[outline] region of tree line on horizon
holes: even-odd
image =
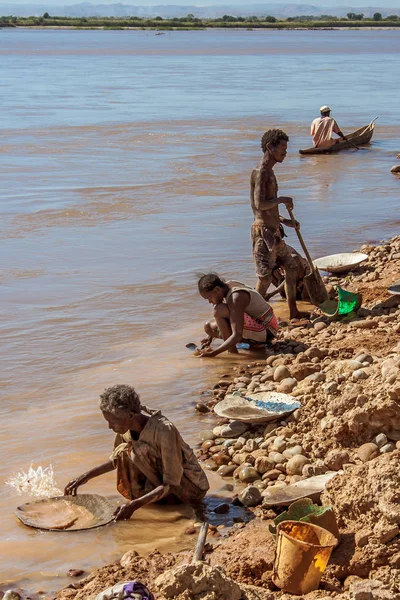
[[[134,16],[126,17],[62,17],[52,16],[46,11],[41,17],[32,17],[0,16],[0,26],[61,26],[118,28],[127,27],[161,28],[190,28],[223,27],[240,27],[249,26],[253,28],[271,27],[304,26],[308,27],[314,24],[327,26],[366,25],[373,23],[388,24],[400,22],[400,16],[396,15],[383,16],[381,12],[375,12],[372,17],[365,17],[363,13],[348,12],[345,18],[329,15],[299,15],[282,19],[269,15],[263,17],[254,15],[246,17],[227,15],[211,19],[201,19],[190,13],[186,17],[166,18],[159,16],[148,18]]]

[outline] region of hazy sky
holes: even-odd
[[[246,4],[246,0],[174,0],[176,1],[162,0],[90,0],[91,4],[114,4],[120,2],[124,4],[143,6],[162,5],[191,5],[200,6]],[[380,7],[393,7],[397,5],[398,0],[300,0],[265,0],[265,4],[307,4],[317,6],[339,6],[343,5],[347,7],[369,6]],[[11,5],[14,4],[45,4],[49,6],[55,6],[75,4],[89,0],[15,0],[13,3],[8,0],[3,0]],[[253,4],[264,4],[259,0],[249,0]]]

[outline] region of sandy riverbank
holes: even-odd
[[[217,382],[206,403],[209,409],[230,390],[285,391],[296,397],[303,405],[285,421],[271,425],[246,427],[239,435],[223,433],[221,429],[202,433],[203,442],[198,454],[207,467],[223,475],[233,497],[238,492],[245,503],[250,496],[254,519],[247,523],[239,522],[229,528],[211,528],[206,549],[207,566],[188,566],[190,553],[161,555],[157,550],[144,559],[133,549],[118,562],[95,571],[85,579],[73,578],[71,586],[53,595],[30,596],[21,594],[21,598],[55,598],[59,600],[94,600],[99,592],[119,581],[138,579],[147,584],[159,600],[291,600],[298,597],[277,591],[271,579],[276,544],[268,531],[268,522],[283,510],[271,505],[269,497],[271,489],[283,488],[314,475],[342,471],[331,479],[321,497],[321,504],[333,506],[342,540],[333,554],[318,591],[303,596],[309,600],[327,600],[400,599],[400,375],[400,296],[391,296],[386,288],[400,279],[400,236],[376,247],[364,245],[361,250],[368,254],[368,261],[344,278],[331,277],[326,280],[328,286],[339,284],[347,289],[363,293],[363,304],[357,313],[339,321],[321,317],[312,323],[288,324],[282,328],[280,337],[266,357],[247,365],[240,366]],[[215,415],[215,427],[227,424]],[[196,538],[194,527],[190,532]]]

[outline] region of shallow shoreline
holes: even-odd
[[[334,472],[343,468],[345,475],[328,484],[322,499],[336,510],[342,541],[333,557],[321,584],[321,589],[303,597],[312,600],[327,600],[327,593],[340,600],[348,600],[350,589],[366,585],[379,586],[395,600],[400,592],[400,511],[397,525],[386,524],[384,513],[380,513],[376,504],[368,510],[362,509],[362,520],[357,517],[358,505],[366,502],[365,491],[357,480],[366,480],[368,488],[378,484],[379,493],[374,492],[374,497],[387,493],[385,502],[393,502],[393,496],[382,484],[400,486],[400,477],[395,466],[400,458],[400,442],[390,442],[400,431],[400,421],[396,412],[400,405],[400,297],[387,294],[387,286],[398,280],[400,269],[400,236],[375,247],[363,245],[362,250],[368,254],[369,261],[344,279],[331,276],[326,285],[340,284],[351,290],[361,292],[365,298],[361,309],[349,319],[330,321],[323,317],[314,322],[324,324],[317,327],[291,324],[284,328],[276,346],[265,359],[235,368],[234,372],[227,374],[229,385],[216,385],[207,404],[210,408],[229,391],[249,386],[249,380],[260,386],[259,369],[287,367],[292,370],[295,362],[304,369],[308,365],[316,367],[313,372],[328,374],[324,379],[306,375],[303,381],[300,375],[292,394],[302,401],[301,416],[295,414],[264,435],[266,442],[284,438],[302,445],[310,458],[310,466],[328,464]],[[212,576],[219,577],[220,566],[248,600],[293,600],[299,596],[284,595],[271,583],[271,570],[274,553],[274,544],[268,530],[268,524],[281,509],[259,503],[252,509],[255,519],[248,524],[239,523],[227,529],[213,528],[209,535],[206,558],[212,569]],[[94,600],[100,591],[120,580],[140,578],[154,591],[155,581],[164,571],[172,568],[171,577],[175,577],[179,565],[190,562],[191,554],[186,552],[162,555],[155,550],[146,558],[141,557],[132,549],[120,561],[93,571],[89,576],[46,598],[61,600]],[[377,434],[385,436],[390,447],[381,451],[376,458],[365,458],[360,452]],[[293,353],[294,344],[304,343],[313,351],[314,358],[302,350]],[[351,366],[358,355],[365,358],[356,371]],[[165,591],[156,595],[159,600],[172,598]],[[355,536],[356,546],[349,552],[348,541]],[[273,487],[277,481],[273,478],[263,490]],[[203,444],[199,458],[207,460]],[[178,599],[198,597],[175,595]],[[365,371],[365,379],[355,372]],[[386,474],[380,483],[379,472]],[[252,442],[256,433],[246,437]],[[216,417],[215,425],[224,421]],[[209,596],[222,600],[226,596]]]
[[[12,27],[0,26],[0,29],[5,28],[15,29],[60,30],[112,30],[116,31],[120,30],[137,31],[154,31],[158,32],[185,31],[253,31],[262,30],[285,31],[293,30],[294,31],[344,31],[348,30],[353,31],[359,30],[372,31],[376,30],[381,31],[385,30],[390,31],[395,31],[400,30],[400,22],[398,26],[390,26],[386,27],[378,26],[370,26],[362,27],[352,26],[346,27],[342,26],[338,27],[331,26],[311,27],[292,27],[288,26],[282,27],[275,27],[271,26],[265,27],[180,27],[141,27],[97,26],[61,26],[25,25],[27,26],[17,25]]]

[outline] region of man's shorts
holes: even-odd
[[[251,236],[253,251],[253,256],[255,264],[257,276],[261,278],[270,277],[273,269],[282,266],[285,270],[297,271],[297,266],[296,261],[291,252],[282,239],[279,229],[275,230],[270,229],[259,223],[253,223],[251,231]]]

